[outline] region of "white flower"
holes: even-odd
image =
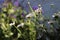
[[[28,13],[30,14],[26,15],[26,18],[34,16],[32,13]]]
[[[55,13],[55,14],[51,16],[53,17],[57,16],[60,17],[60,14],[58,13]]]
[[[5,35],[5,37],[10,37],[7,35]]]
[[[37,5],[40,7],[41,7],[41,4]]]
[[[54,23],[56,21],[48,21],[48,24]]]
[[[37,12],[35,13],[42,12],[42,7],[41,7],[36,10],[34,11]]]
[[[48,22],[49,25],[51,22]]]
[[[17,25],[17,27],[24,26],[24,23],[20,23],[22,24]]]
[[[27,3],[30,4],[30,2]]]
[[[52,17],[55,17],[55,15],[52,15]]]
[[[11,26],[15,24],[15,22],[11,23],[9,25]]]

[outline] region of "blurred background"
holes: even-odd
[[[52,17],[51,16],[52,14],[57,12],[60,11],[60,7],[59,9],[60,5],[60,0],[29,0],[29,1],[30,2],[32,7],[34,6],[38,6],[40,3],[42,5],[43,13],[43,15],[48,16]],[[28,4],[26,3],[29,2],[26,0],[12,0],[13,4],[15,1],[18,1],[21,6],[25,8],[24,9],[28,12],[29,12]],[[2,7],[1,4],[6,0],[0,0],[0,7]]]
[[[31,2],[31,6],[38,6],[38,4],[41,4],[44,12],[43,14],[47,16],[49,15],[50,16],[54,13],[60,11],[60,7],[59,9],[60,5],[60,0],[29,0],[30,4]],[[27,12],[28,10],[27,2],[29,2],[26,0],[18,0],[21,6],[22,5]],[[2,4],[4,1],[5,0],[0,0],[0,4]],[[15,0],[12,0],[13,3]]]

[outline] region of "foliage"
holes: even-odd
[[[60,12],[56,13],[54,15],[53,14],[51,19],[49,18],[44,17],[42,14],[42,8],[40,4],[37,9],[33,10],[32,6],[31,8],[29,1],[28,4],[30,8],[30,12],[28,13],[20,7],[13,6],[12,4],[9,4],[8,7],[3,7],[1,12],[0,13],[0,40],[41,40],[39,39],[43,40],[59,40],[59,36],[60,24]],[[47,25],[48,25],[48,26],[47,27]],[[56,38],[57,39],[55,39],[55,38]]]

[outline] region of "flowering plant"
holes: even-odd
[[[16,6],[19,6],[17,5],[15,6],[15,5],[13,6],[12,4],[9,4],[7,7],[3,7],[1,12],[0,12],[0,38],[1,40],[5,40],[6,39],[6,40],[11,40],[12,39],[12,40],[38,40],[38,39],[41,39],[41,40],[50,40],[51,39],[51,40],[54,40],[54,38],[52,39],[51,37],[55,36],[55,32],[57,35],[56,36],[60,34],[57,33],[59,29],[60,30],[59,27],[60,27],[60,22],[59,21],[60,21],[60,12],[56,13],[54,15],[52,15],[52,17],[53,19],[47,18],[42,15],[42,12],[43,12],[42,9],[41,5],[39,4],[39,6],[37,7],[36,6],[32,8],[29,2],[28,2],[28,4],[30,8],[30,12],[28,13],[24,9],[22,10],[22,8],[21,7],[18,7],[18,8]],[[16,2],[15,4],[18,3]],[[47,26],[47,25],[49,25]],[[48,34],[49,34],[49,35]],[[47,36],[48,35],[48,36]]]

